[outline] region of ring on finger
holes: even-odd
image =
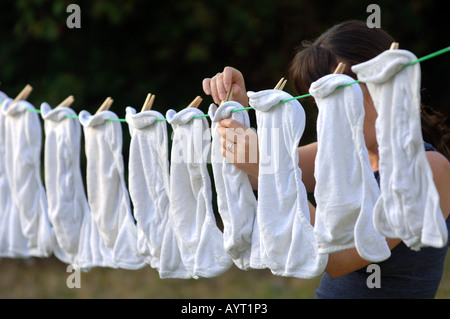
[[[230,151],[231,151],[231,149],[234,144],[235,143],[231,143],[231,142],[227,145],[226,149]]]

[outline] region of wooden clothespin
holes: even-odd
[[[233,87],[231,87],[229,91],[227,93],[225,99],[221,101],[221,105],[222,104],[227,101],[230,101],[232,99],[233,93]]]
[[[17,102],[21,100],[26,100],[30,94],[33,89],[31,85],[27,84],[22,90],[16,97],[14,100],[14,102]]]
[[[198,107],[201,103],[203,99],[199,96],[198,96],[187,106],[190,107],[198,108]]]
[[[60,107],[62,106],[66,107],[70,107],[70,106],[74,101],[74,97],[71,95],[69,96],[56,107]]]
[[[282,77],[277,84],[274,89],[277,90],[283,90],[287,82],[288,81],[283,78],[285,77]]]
[[[278,89],[279,86],[283,83],[284,79],[284,77],[282,77],[278,82],[274,88],[275,90]]]
[[[399,43],[397,42],[393,42],[391,45],[390,50],[394,50],[399,49]]]
[[[232,99],[233,95],[233,87],[231,87],[229,91],[228,91],[226,96],[225,101],[230,101]]]
[[[153,95],[150,93],[148,93],[148,94],[141,110],[141,112],[148,110],[151,110],[152,107],[155,99],[155,95]]]
[[[100,112],[105,110],[109,110],[109,109],[113,102],[113,99],[111,97],[107,97],[103,103],[97,111],[96,114]]]
[[[334,72],[334,74],[343,74],[346,66],[346,64],[342,62],[340,62],[336,68]]]

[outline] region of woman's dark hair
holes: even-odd
[[[291,62],[289,72],[291,83],[298,94],[309,91],[309,87],[313,82],[326,75],[334,72],[339,62],[345,63],[346,67],[343,73],[357,79],[356,75],[351,70],[351,66],[370,60],[389,48],[394,41],[393,37],[380,28],[369,28],[364,21],[350,20],[335,25],[319,36],[314,42],[304,41]],[[422,130],[425,141],[430,143],[446,157],[450,159],[450,128],[445,118],[428,105],[422,104]]]
[[[448,159],[450,159],[450,118],[446,118],[442,113],[434,109],[430,106],[431,102],[429,95],[426,89],[421,89],[421,113],[422,131],[423,139],[431,144]]]

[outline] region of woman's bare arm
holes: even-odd
[[[450,211],[450,164],[448,160],[438,152],[425,152],[432,171],[435,185],[440,196],[440,205],[444,219],[448,218]],[[332,277],[335,278],[342,276],[357,270],[370,264],[370,262],[365,260],[359,256],[358,251],[354,248],[330,254],[329,255],[328,264],[325,271]],[[386,240],[390,249],[392,249],[401,242],[401,239],[395,239],[387,238]]]
[[[314,142],[298,148],[299,160],[299,166],[302,171],[302,180],[308,193],[313,193],[315,186],[315,179],[314,175],[315,159],[317,152],[317,142]]]

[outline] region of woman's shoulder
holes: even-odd
[[[448,159],[442,154],[440,152],[436,151],[434,149],[426,152],[426,156],[431,168],[432,168],[433,172],[435,172],[445,174],[449,174],[450,172],[450,163]],[[449,176],[447,175],[443,175],[447,177]]]
[[[427,159],[433,174],[433,179],[436,187],[440,196],[441,202],[441,206],[445,219],[449,215],[450,211],[450,162],[445,156],[440,153],[436,151],[427,151],[426,154]]]
[[[425,142],[424,145],[426,153],[426,156],[430,166],[434,173],[444,174],[443,177],[448,177],[448,175],[445,175],[450,173],[450,163],[448,159],[431,144]]]

